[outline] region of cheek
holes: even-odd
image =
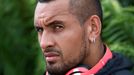
[[[65,33],[61,36],[58,36],[61,38],[57,40],[59,47],[62,51],[63,55],[63,60],[65,61],[72,60],[76,58],[78,58],[78,57],[80,54],[81,49],[82,45],[82,32],[79,31],[81,30],[77,31],[70,31]]]
[[[41,46],[41,41],[42,37],[39,33],[38,36],[38,41],[40,48]],[[43,49],[41,47],[41,49],[43,53]]]
[[[38,41],[40,45],[41,40],[41,36],[42,35],[38,34]]]

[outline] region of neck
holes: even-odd
[[[104,51],[104,46],[102,42],[100,40],[96,40],[96,42],[91,44],[89,48],[89,50],[86,58],[84,62],[84,64],[90,65],[92,67],[96,65],[103,56],[104,54],[105,49]]]

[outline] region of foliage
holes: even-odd
[[[41,72],[42,68],[39,66],[43,66],[42,63],[43,62],[39,62],[39,58],[43,56],[40,55],[42,55],[39,49],[37,41],[36,34],[34,31],[33,22],[33,14],[35,5],[35,1],[31,0],[27,1],[28,0],[11,0],[13,1],[5,0],[0,0],[0,22],[1,20],[0,25],[1,25],[0,30],[0,62],[0,75],[35,75],[43,73]]]
[[[130,6],[124,7],[118,2],[120,1],[114,0],[103,0],[102,3],[104,6],[103,8],[104,12],[104,16],[103,31],[103,40],[106,40],[104,41],[111,45],[111,48],[115,50],[123,53],[127,56],[130,57],[134,62],[134,59],[132,59],[134,56],[133,57],[134,51],[134,46],[133,48],[134,42],[134,24],[133,26],[134,22],[134,17],[131,16],[134,16],[134,6]]]

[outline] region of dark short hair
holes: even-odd
[[[98,15],[102,23],[102,21],[103,17],[101,4],[99,0],[70,0],[69,3],[69,11],[74,15],[77,17],[81,24],[83,24],[87,19],[88,18],[92,15]],[[53,0],[37,0],[42,3],[47,3],[48,2],[55,1]]]
[[[81,23],[83,24],[87,19],[88,18],[92,15],[98,15],[102,23],[102,21],[103,17],[101,4],[99,0],[70,0],[70,4],[69,2],[70,6],[69,4],[70,8],[71,9],[69,9],[72,14],[76,15],[76,16],[80,22]]]

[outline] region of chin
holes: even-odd
[[[64,75],[68,70],[66,66],[62,63],[50,63],[48,64],[47,64],[46,68],[49,73],[53,75]]]

